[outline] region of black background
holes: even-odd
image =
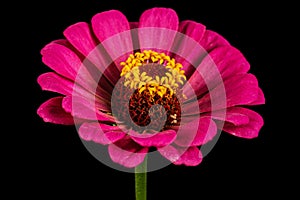
[[[37,116],[36,111],[40,104],[57,94],[41,90],[35,79],[41,74],[51,70],[41,62],[40,51],[45,45],[53,40],[63,38],[62,31],[70,25],[80,21],[90,22],[92,16],[99,12],[114,9],[119,10],[125,14],[129,21],[138,21],[140,15],[146,9],[154,7],[170,7],[176,11],[180,20],[188,19],[203,23],[208,29],[213,30],[224,36],[229,42],[243,53],[252,66],[250,72],[256,75],[266,97],[266,105],[258,106],[253,108],[263,116],[265,123],[258,137],[251,140],[239,138],[223,133],[214,148],[198,167],[188,167],[171,165],[163,169],[148,174],[148,199],[195,199],[214,198],[218,196],[225,198],[266,197],[283,194],[290,194],[282,188],[290,183],[286,175],[286,166],[288,162],[286,156],[286,149],[281,148],[285,142],[276,125],[278,107],[275,106],[275,85],[277,81],[273,75],[277,71],[275,58],[278,53],[276,49],[281,28],[277,27],[281,18],[278,14],[281,8],[277,5],[264,5],[241,1],[237,3],[198,2],[196,6],[194,2],[187,0],[179,2],[155,1],[117,1],[113,0],[105,1],[96,0],[82,1],[78,0],[70,1],[57,1],[53,0],[27,4],[31,8],[26,10],[26,31],[30,43],[28,52],[30,74],[29,89],[31,93],[29,98],[30,104],[30,122],[29,141],[25,142],[26,157],[25,161],[17,161],[23,167],[17,180],[17,186],[28,188],[26,194],[44,199],[44,197],[76,197],[80,195],[93,196],[97,199],[134,199],[134,175],[114,170],[97,161],[83,146],[74,126],[64,126],[45,123]]]

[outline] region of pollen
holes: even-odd
[[[160,53],[150,50],[143,50],[145,51],[133,53],[129,55],[125,62],[121,62],[120,65],[123,67],[120,75],[125,77],[124,86],[137,90],[141,94],[144,92],[146,92],[153,96],[157,95],[161,97],[167,95],[168,90],[168,96],[175,94],[179,87],[184,84],[186,80],[186,76],[184,74],[184,70],[182,70],[183,67],[181,63],[177,63],[175,59],[169,56],[164,53]],[[152,67],[151,70],[147,70],[147,66],[151,66],[157,66],[157,71],[162,71],[159,67],[164,67],[164,73],[160,73],[160,75],[152,75],[148,72],[154,69]]]

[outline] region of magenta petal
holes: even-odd
[[[212,113],[207,114],[203,114],[203,115],[212,117],[213,119],[221,121],[225,121],[235,125],[237,126],[247,124],[249,123],[249,117],[241,112],[236,112],[236,107],[230,107],[232,108],[227,108],[225,112],[225,110],[221,110],[215,111]]]
[[[86,119],[91,120],[97,120],[102,121],[115,122],[114,117],[111,116],[100,111],[95,106],[97,105],[90,100],[78,97],[77,97],[68,96],[63,99],[62,105],[64,109],[68,112],[71,112],[73,116],[75,116],[78,118]],[[103,108],[104,109],[108,110],[108,106],[107,108],[104,104],[102,104]]]
[[[207,88],[211,89],[220,84],[222,80],[224,80],[231,76],[236,74],[245,73],[250,69],[250,65],[241,52],[235,48],[231,46],[224,46],[215,49],[208,54],[202,61],[200,65],[197,67],[197,71],[195,71],[189,79],[189,83],[194,90],[197,96],[202,94],[206,92]],[[188,98],[191,96],[192,92],[188,87],[184,87],[184,92]]]
[[[149,134],[145,133],[143,134],[135,133],[132,131],[129,133],[134,141],[142,146],[147,147],[152,147],[150,146],[158,147],[162,147],[170,144],[175,140],[176,136],[176,131],[172,130],[167,130],[154,134]]]
[[[191,99],[190,98],[199,96],[203,94],[208,90],[207,85],[204,79],[201,74],[196,71],[192,74],[188,80],[188,84],[185,84],[183,87],[183,93],[186,95],[187,99]],[[216,70],[211,70],[214,71]],[[191,71],[193,71],[192,69]]]
[[[47,72],[49,73],[45,73],[39,76],[37,81],[43,90],[45,90],[59,93],[65,95],[71,95],[72,93],[74,83],[72,82],[68,79],[64,78],[61,76],[57,74],[52,72]]]
[[[53,72],[49,72],[43,74],[39,76],[37,81],[42,88],[44,90],[56,92],[63,94],[67,96],[71,96],[72,95],[82,97],[89,99],[93,99],[95,97],[93,93],[88,91],[87,90],[82,88],[82,87],[75,84],[71,81]],[[102,110],[109,111],[107,104],[102,100],[101,101],[99,96],[97,99],[96,97],[96,104],[97,108]],[[98,95],[103,95],[101,96],[105,99],[104,93],[100,93]]]
[[[214,100],[214,105],[213,109],[215,110],[224,109],[224,103],[219,101],[224,101],[224,97],[219,95],[223,95],[223,90],[225,86],[226,93],[226,101],[227,107],[232,107],[238,105],[247,105],[254,101],[258,98],[258,82],[255,76],[251,74],[240,74],[233,76],[224,81],[224,86],[221,85],[218,86],[208,93],[198,101],[200,108],[201,112],[209,112],[212,110],[211,99],[212,97]]]
[[[177,133],[177,137],[174,143],[175,143],[180,146],[186,147],[193,146],[199,146],[206,143],[214,138],[214,137],[217,133],[217,127],[214,121],[209,118],[211,117],[200,117],[200,119],[181,125],[179,130]]]
[[[126,60],[129,54],[133,52],[133,47],[129,23],[126,17],[119,11],[115,10],[111,10],[105,12],[99,13],[92,18],[92,24],[93,30],[97,38],[99,39],[106,50],[116,64],[121,70],[121,66],[119,66],[119,62]]]
[[[209,52],[218,47],[224,46],[228,46],[230,45],[228,41],[223,37],[219,34],[213,31],[209,30],[207,30],[202,38],[200,42],[200,45],[208,52]]]
[[[92,32],[91,26],[88,24],[84,22],[80,22],[75,24],[68,27],[64,32],[65,37],[67,38],[69,42],[91,62],[101,73],[105,72],[105,76],[111,83],[115,83],[118,79],[112,74],[119,74],[119,72],[116,67],[111,66],[108,68],[106,67],[110,65],[111,61],[112,63],[111,59],[104,50],[103,50],[98,46],[99,42],[98,41],[95,37]],[[84,63],[87,65],[87,62]],[[104,71],[107,70],[106,72]]]
[[[198,23],[194,21],[189,20],[185,20],[185,21],[180,22],[179,27],[179,32],[180,32],[186,35],[194,40],[199,42],[203,37],[205,33],[206,29],[206,27],[202,24]]]
[[[153,9],[149,9],[142,13],[142,14],[139,21],[140,24],[139,25],[140,28],[149,27],[153,27],[164,28],[168,29],[177,30],[178,28],[178,24],[179,22],[178,17],[176,13],[173,9],[167,8],[151,8]]]
[[[141,50],[148,49],[152,49],[159,52],[163,52],[167,53],[168,50],[170,50],[174,40],[178,26],[179,21],[176,13],[174,10],[167,8],[153,8],[145,11],[141,16],[139,22],[139,31],[138,29],[139,41]]]
[[[37,113],[45,122],[49,122],[57,124],[68,125],[72,125],[74,124],[74,120],[72,115],[71,114],[66,112],[62,107],[62,101],[63,97],[55,97],[50,99],[45,102],[38,108]]]
[[[224,81],[224,84],[226,92],[227,103],[227,107],[231,107],[237,105],[246,105],[252,102],[257,99],[258,93],[258,82],[256,78],[253,74],[240,74],[242,75],[238,75],[231,77],[231,78]],[[217,88],[215,92],[219,91],[218,90]]]
[[[265,99],[264,94],[261,88],[258,88],[258,92],[257,99],[254,101],[248,104],[249,105],[258,105],[265,104]]]
[[[129,137],[126,137],[114,143],[109,145],[108,149],[109,153],[110,156],[113,161],[122,165],[129,168],[135,167],[138,165],[143,162],[148,151],[148,148],[142,147],[136,143]]]
[[[186,148],[175,147],[171,145],[165,147],[158,149],[158,150],[162,156],[163,156],[172,162],[173,164],[178,165],[183,165],[181,164],[188,166],[196,166],[200,164],[203,158],[201,151],[196,147],[192,147]]]
[[[209,57],[204,60],[203,61],[199,67],[204,69],[205,70],[200,70],[201,74],[203,71],[203,75],[209,75],[209,70],[212,66],[211,59],[214,62],[220,72],[221,75],[224,80],[228,77],[232,76],[232,74],[243,73],[244,73],[248,72],[250,68],[250,64],[249,63],[244,56],[239,50],[234,47],[230,46],[224,46],[216,48],[208,54]]]
[[[119,129],[119,128],[115,126],[111,126],[103,124],[101,124],[97,122],[92,122],[90,123],[85,123],[80,126],[79,130],[79,134],[82,139],[88,141],[93,141],[97,143],[105,145],[110,144],[119,140],[123,138],[126,134]]]
[[[44,63],[59,74],[74,81],[79,85],[88,90],[91,90],[92,86],[98,85],[97,84],[92,77],[88,69],[91,66],[82,63],[80,60],[84,58],[79,58],[77,50],[66,40],[57,40],[47,45],[41,50],[41,54],[43,55],[42,59]]]
[[[85,56],[88,56],[91,51],[96,47],[98,42],[94,39],[91,30],[90,25],[85,22],[80,22],[70,26],[64,31],[64,35],[71,44],[81,53]]]
[[[205,31],[205,26],[199,23],[193,21],[187,20],[185,21],[180,22],[179,26],[179,30],[178,31],[183,34],[178,33],[176,37],[172,48],[172,52],[176,52],[176,55],[173,55],[176,61],[177,62],[181,63],[183,66],[182,70],[186,71],[185,72],[186,77],[189,78],[194,71],[195,71],[195,67],[192,66],[198,66],[205,55],[207,54],[204,48],[203,48],[199,45],[199,41],[201,40],[204,35]]]
[[[248,116],[249,118],[249,123],[243,125],[237,126],[231,123],[225,122],[223,129],[224,131],[236,136],[249,139],[254,138],[258,136],[260,130],[264,123],[263,118],[257,113],[251,110],[245,108],[237,107],[235,108],[231,108],[231,112],[234,112],[243,114]]]
[[[94,32],[98,39],[102,42],[114,35],[130,29],[130,26],[128,21],[126,17],[119,11],[115,10],[111,10],[109,11],[108,11],[96,14],[92,19],[92,25]]]
[[[59,74],[60,74],[70,79],[75,80],[78,71],[82,63],[80,59],[75,52],[63,45],[53,42],[44,47],[41,51],[42,56],[42,61],[48,66]]]

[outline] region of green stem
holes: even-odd
[[[135,168],[135,190],[136,200],[145,200],[147,199],[146,195],[147,191],[147,157],[145,157],[145,160],[139,165]]]

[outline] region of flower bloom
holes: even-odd
[[[37,112],[45,121],[57,124],[70,125],[76,123],[79,127],[79,134],[82,139],[108,146],[109,155],[113,161],[129,168],[134,167],[141,163],[151,148],[155,149],[164,157],[176,165],[196,166],[201,162],[203,157],[200,147],[213,139],[217,134],[218,129],[233,135],[244,138],[256,138],[263,124],[263,118],[248,107],[265,103],[264,95],[255,76],[249,73],[250,65],[240,51],[233,47],[219,34],[207,29],[203,24],[188,20],[179,22],[178,17],[174,10],[166,8],[154,8],[145,11],[141,16],[138,22],[129,22],[123,14],[116,10],[112,10],[96,14],[91,20],[91,24],[80,22],[70,26],[63,32],[66,39],[56,40],[46,45],[41,52],[43,62],[54,71],[38,76],[38,82],[43,89],[61,94],[60,96],[49,99],[40,106]],[[180,38],[180,34],[189,38],[205,50],[200,53],[189,46]],[[112,37],[115,37],[114,42],[104,43]],[[219,97],[224,88],[224,99]],[[100,78],[95,78],[95,74],[101,74]],[[126,52],[119,55],[115,52],[119,52]],[[181,52],[176,55],[175,51]]]

